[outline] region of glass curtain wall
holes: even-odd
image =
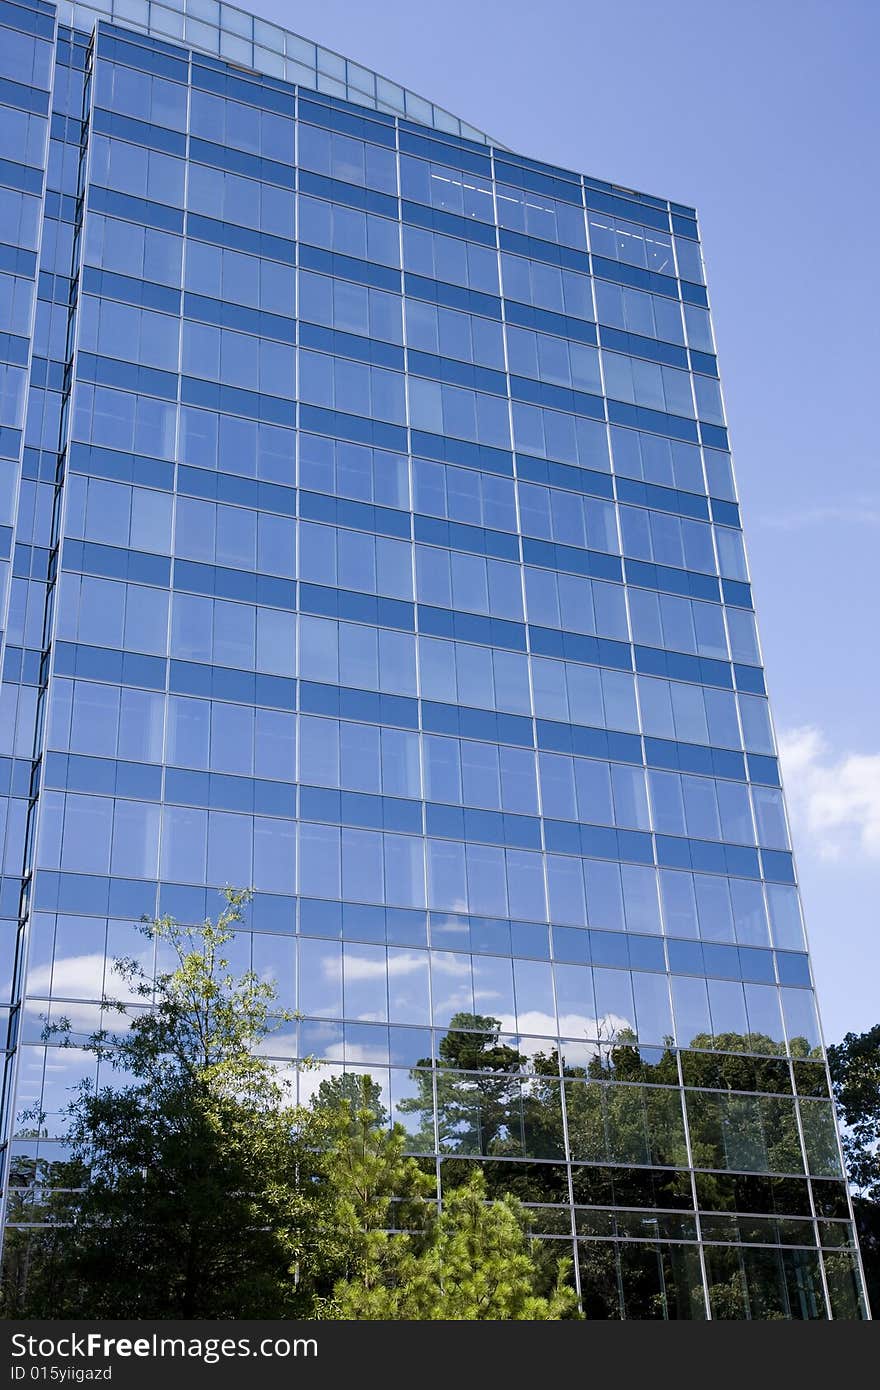
[[[519,1194],[536,1233],[572,1251],[585,1312],[598,1318],[860,1318],[864,1306],[764,681],[694,209],[531,160],[408,115],[225,62],[197,34],[181,45],[65,5],[0,3],[0,415],[2,972],[9,1023],[4,1095],[7,1178],[20,1213],[34,1165],[57,1154],[62,1105],[97,1064],[86,1052],[45,1045],[44,1020],[66,1016],[84,1039],[97,1024],[114,957],[142,951],[141,914],[215,915],[224,882],[257,890],[232,957],[277,983],[280,1001],[302,1017],[276,1038],[279,1061],[320,1058],[300,1087],[342,1070],[370,1074],[442,1193],[482,1163],[491,1189]],[[35,1106],[46,1116],[40,1138],[27,1125]]]

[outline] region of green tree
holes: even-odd
[[[848,1033],[841,1043],[828,1048],[828,1058],[834,1096],[844,1126],[843,1145],[849,1179],[860,1197],[880,1204],[880,1024],[861,1034]]]
[[[291,1016],[276,1005],[274,988],[251,973],[231,975],[226,951],[249,894],[227,889],[224,909],[216,921],[186,929],[167,916],[144,924],[143,933],[170,957],[171,968],[153,979],[134,958],[115,962],[135,1006],[104,1000],[104,1007],[125,1026],[94,1033],[85,1046],[122,1084],[81,1087],[68,1109],[67,1156],[37,1177],[28,1218],[39,1226],[11,1233],[4,1276],[5,1306],[12,1315],[119,1317],[227,1317],[296,1315],[307,1294],[298,1273],[319,1263],[314,1240],[315,1208],[328,1200],[325,1187],[309,1181],[324,1125],[322,1115],[292,1105],[289,1084],[259,1050]],[[47,1029],[47,1039],[63,1046],[71,1034],[68,1023]]]
[[[325,1251],[332,1250],[344,1280],[360,1290],[366,1300],[388,1280],[395,1281],[398,1262],[409,1245],[405,1230],[421,1231],[430,1220],[435,1184],[405,1152],[406,1135],[401,1125],[388,1127],[388,1115],[381,1101],[381,1090],[369,1076],[347,1073],[321,1082],[312,1107],[324,1123],[325,1142],[317,1163],[331,1200],[323,1211],[323,1228],[318,1237]],[[318,1316],[333,1316],[331,1302],[318,1298]]]
[[[519,1102],[521,1076],[525,1059],[517,1049],[500,1042],[501,1021],[493,1017],[460,1011],[451,1018],[448,1030],[439,1043],[436,1069],[437,1109],[440,1151],[474,1155],[502,1155],[516,1152],[514,1116]],[[433,1149],[434,1085],[429,1059],[423,1059],[411,1075],[417,1089],[416,1094],[400,1103],[401,1112],[422,1115],[420,1139]]]
[[[847,1033],[842,1042],[827,1049],[834,1096],[843,1128],[842,1139],[847,1172],[853,1191],[853,1203],[869,1299],[876,1314],[880,1307],[880,1023],[860,1034]]]
[[[436,1179],[405,1153],[408,1137],[400,1124],[390,1128],[379,1088],[369,1077],[345,1074],[321,1082],[313,1105],[328,1115],[333,1138],[323,1157],[322,1168],[334,1195],[332,1215],[346,1270],[331,1299],[319,1302],[318,1315],[336,1319],[547,1319],[574,1315],[577,1300],[567,1280],[570,1261],[553,1262],[546,1249],[526,1236],[524,1210],[511,1194],[489,1203],[483,1170],[470,1165],[469,1178],[447,1194],[439,1216],[434,1201]],[[507,1128],[500,1093],[506,1082],[490,1080],[495,1129]],[[493,1060],[511,1066],[519,1054],[499,1047],[488,1032],[484,1041]],[[458,1039],[447,1050],[449,1059],[475,1061],[474,1043]],[[459,1122],[466,1112],[453,1089],[446,1101]],[[428,1095],[418,1098],[427,1109]]]
[[[337,1284],[330,1315],[342,1319],[469,1320],[550,1320],[576,1316],[576,1295],[567,1281],[570,1260],[558,1261],[555,1283],[546,1294],[539,1292],[542,1276],[536,1243],[527,1238],[521,1206],[511,1194],[487,1203],[487,1185],[482,1170],[475,1166],[467,1182],[447,1194],[442,1212],[430,1221],[423,1236],[383,1237],[393,1256],[383,1265],[380,1278],[369,1282],[353,1277]]]
[[[512,1197],[486,1205],[482,1174],[449,1199],[442,1217],[435,1212],[435,1180],[405,1153],[407,1137],[401,1125],[390,1126],[379,1088],[368,1076],[348,1074],[322,1079],[310,1107],[293,1105],[290,1081],[267,1059],[272,1032],[293,1017],[277,1006],[274,989],[251,972],[231,974],[227,950],[249,895],[228,889],[220,918],[189,929],[166,917],[144,924],[144,933],[171,963],[156,979],[132,958],[114,965],[132,1003],[104,999],[103,1008],[122,1025],[97,1031],[84,1046],[110,1074],[97,1088],[84,1083],[67,1109],[66,1152],[61,1160],[20,1163],[3,1282],[6,1316],[174,1318],[393,1316],[554,1318],[572,1312],[574,1295],[564,1283],[563,1265],[548,1279],[548,1255],[527,1239],[521,1209]],[[74,1042],[68,1022],[46,1027],[46,1039],[62,1047]],[[25,1116],[32,1138],[46,1137],[43,1115]]]

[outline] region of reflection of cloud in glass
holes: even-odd
[[[427,963],[424,953],[407,953],[402,951],[393,953],[386,963],[384,956],[377,959],[371,959],[360,955],[346,954],[345,961],[345,975],[349,982],[389,977],[404,977],[424,970]],[[333,967],[335,963],[324,959],[323,966],[325,977],[331,976],[336,979],[337,974]]]
[[[483,1005],[489,1006],[493,1001],[502,997],[501,991],[485,988],[475,988],[473,997],[476,1011],[483,1012]]]
[[[27,990],[29,995],[98,1001],[105,995],[109,998],[130,1001],[139,997],[133,993],[131,984],[117,971],[114,959],[107,958],[99,951],[79,955],[55,956],[54,965],[47,962],[32,968],[28,975]],[[150,963],[150,952],[146,951],[135,957],[145,971]]]
[[[585,1035],[607,1044],[614,1041],[624,1032],[636,1033],[635,1023],[632,1019],[611,1013],[607,1013],[596,1019],[583,1019],[577,1015],[565,1015],[560,1018],[560,1036],[578,1038]]]
[[[388,1066],[388,1053],[387,1044],[384,1048],[379,1044],[375,1045],[346,1043],[345,1048],[345,1059],[347,1064],[356,1064],[382,1066]],[[336,1055],[341,1055],[341,1049]]]
[[[23,1054],[24,1067],[20,1077],[27,1077],[25,1086],[19,1085],[18,1099],[23,1108],[18,1112],[16,1124],[31,1127],[36,1123],[31,1114],[26,1118],[25,1113],[38,1105],[47,1117],[60,1111],[74,1099],[75,1089],[84,1078],[94,1079],[97,1067],[97,1061],[82,1049],[52,1047],[45,1049],[26,1048]],[[50,1127],[53,1132],[59,1129],[59,1120],[53,1120]],[[43,1057],[45,1056],[45,1075],[43,1069]]]
[[[132,991],[132,985],[117,971],[115,958],[108,958],[106,965],[106,973],[105,994],[109,997],[123,1000],[139,996],[134,995]],[[136,960],[141,970],[148,979],[152,979],[153,971],[152,949],[149,945],[145,950],[138,953],[133,953],[132,958]]]
[[[566,1040],[559,1045],[561,1054],[567,1067],[580,1067],[587,1068],[592,1061],[601,1054],[600,1045],[594,1041],[573,1041]]]
[[[56,957],[53,970],[51,964],[47,963],[37,967],[28,974],[28,990],[30,994],[47,996],[51,994],[65,998],[100,1000],[102,996],[105,964],[105,957],[101,952],[77,956]]]
[[[592,1041],[588,1051],[590,1056],[595,1055],[597,1050],[596,1043],[601,1042],[606,1044],[613,1041],[623,1031],[636,1031],[633,1022],[621,1016],[606,1014],[601,1019],[575,1014],[566,1014],[559,1017],[558,1024],[555,1016],[538,1011],[527,1011],[515,1016],[508,1014],[501,1017],[502,1031],[538,1035],[533,1038],[521,1037],[518,1049],[531,1055],[546,1048],[545,1038],[566,1038],[565,1051],[567,1056],[573,1055],[574,1050],[568,1039],[573,1040],[575,1045],[579,1044],[581,1039]]]
[[[465,977],[470,978],[471,972],[471,962],[469,957],[446,952],[433,954],[431,963],[432,967],[432,977],[443,975],[459,978]]]
[[[292,1057],[296,1056],[296,1026],[282,1027],[260,1039],[254,1049],[256,1055],[279,1058]]]
[[[67,1020],[71,1033],[87,1036],[98,1030],[101,1025],[101,1012],[98,1004],[86,1001],[78,1001],[56,1000],[50,1004],[46,1002],[32,1003],[29,1011],[32,1019],[36,1020],[36,1034],[40,1035],[46,1026],[60,1024],[62,1020]],[[110,1031],[119,1032],[127,1030],[129,1022],[124,1015],[114,1014],[107,1019]]]
[[[301,1104],[308,1104],[316,1094],[322,1081],[331,1079],[335,1076],[341,1075],[344,1069],[341,1065],[327,1066],[323,1065],[318,1068],[300,1073],[298,1079],[298,1099]]]
[[[26,1109],[39,1099],[43,1077],[43,1048],[25,1047],[21,1051],[18,1076],[17,1101]]]
[[[62,1110],[75,1098],[76,1089],[85,1078],[94,1083],[97,1066],[96,1059],[80,1049],[49,1048],[47,1052],[46,1069],[42,1100],[43,1110],[49,1114]]]
[[[442,912],[461,914],[467,914],[469,910],[466,898],[462,896],[454,898],[451,902],[443,902],[442,906],[434,903],[429,905]],[[458,930],[458,924],[444,923],[444,931]],[[468,923],[463,923],[460,928],[462,935],[469,934],[470,927]]]
[[[434,1007],[434,1014],[435,1022],[440,1023],[441,1020],[450,1020],[454,1014],[472,1012],[473,998],[471,988],[467,985],[442,996],[438,996],[435,990]]]
[[[519,1017],[519,1025],[526,1033],[549,1037],[555,1037],[557,1032],[555,1016],[538,1011],[523,1012]],[[517,1017],[511,1013],[501,1017],[502,1032],[517,1032]]]

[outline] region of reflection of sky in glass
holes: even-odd
[[[140,17],[170,43],[97,41],[87,189],[78,204],[76,129],[56,129],[45,222],[24,218],[14,352],[37,367],[29,401],[21,364],[9,408],[43,450],[39,483],[13,456],[9,516],[17,564],[3,671],[2,757],[14,756],[5,845],[8,973],[17,957],[17,881],[29,844],[28,953],[15,1112],[41,1105],[51,1131],[77,1079],[93,1074],[79,1044],[103,1022],[99,999],[126,991],[112,958],[134,954],[148,973],[176,963],[136,932],[138,916],[161,908],[188,922],[215,911],[217,885],[252,883],[257,896],[225,953],[233,975],[252,969],[296,1015],[259,1045],[303,1100],[344,1071],[373,1076],[386,1108],[449,1183],[460,1155],[522,1165],[504,1178],[541,1203],[616,1212],[604,1233],[624,1231],[629,1210],[653,1213],[655,1240],[694,1240],[694,1203],[736,1205],[717,1177],[741,1167],[817,1183],[838,1170],[821,1065],[796,1061],[821,1047],[753,614],[693,210],[494,150],[448,115],[353,63],[228,6],[148,4]],[[719,1299],[670,1247],[652,1251],[636,1240],[614,1251],[617,1311]],[[824,1298],[816,1223],[805,1265],[771,1296],[791,1316],[791,1287]],[[62,387],[70,379],[67,464],[55,537],[51,513]],[[73,360],[46,303],[52,285],[61,321],[69,271],[77,282]],[[172,48],[174,39],[231,62],[222,96],[198,86],[215,65]],[[823,1193],[793,1187],[791,1220],[822,1209]],[[50,645],[44,718],[34,724],[44,628]],[[740,1112],[754,1117],[754,1141],[737,1145],[723,1131]],[[31,828],[26,821],[35,727],[41,779]],[[42,1031],[65,1018],[75,1047],[46,1048]],[[25,125],[36,189],[45,132]],[[71,13],[86,29],[117,0],[98,0]],[[77,81],[57,55],[69,99],[63,114],[77,116]],[[24,77],[50,82],[49,41]],[[48,610],[43,557],[59,541]],[[691,1235],[663,1223],[685,1203]],[[590,1261],[576,1248],[581,1291],[589,1290]],[[140,139],[161,129],[162,150]]]

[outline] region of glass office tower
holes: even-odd
[[[451,115],[367,70],[215,0],[115,0],[93,6],[0,2],[0,496],[2,551],[3,984],[9,1020],[3,1106],[11,1219],[27,1219],[27,1173],[56,1153],[68,1089],[96,1066],[86,1052],[45,1046],[43,1021],[66,1016],[83,1039],[97,1024],[114,957],[143,950],[138,918],[163,910],[187,922],[216,912],[222,883],[256,888],[233,960],[267,976],[302,1019],[275,1039],[280,1062],[320,1057],[318,1079],[340,1070],[370,1074],[443,1193],[482,1162],[492,1189],[518,1193],[537,1233],[572,1251],[585,1312],[597,1318],[858,1318],[866,1313],[806,949],[748,578],[694,209],[512,154]]]

